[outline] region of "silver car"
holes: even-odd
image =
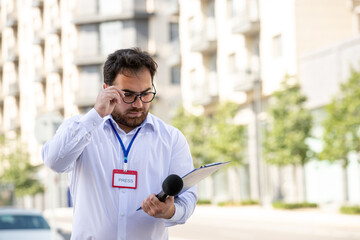
[[[48,223],[44,218],[41,213],[35,210],[28,210],[12,208],[0,208],[0,240],[48,240],[52,240],[52,233]],[[55,240],[65,240],[62,236],[56,232],[54,233]]]

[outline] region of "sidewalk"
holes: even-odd
[[[349,226],[360,227],[360,215],[348,215],[342,214],[334,210],[324,209],[309,209],[287,210],[281,210],[270,208],[266,208],[258,206],[230,207],[204,206],[197,206],[194,215],[201,216],[201,218],[210,218],[216,216],[226,216],[226,218],[236,220],[253,220],[261,218],[263,220],[268,220],[270,221],[275,219],[279,221],[289,222],[290,221],[295,223],[307,221],[306,222],[315,224],[324,225]]]
[[[258,206],[230,207],[221,207],[209,205],[201,205],[197,206],[193,215],[185,225],[189,225],[193,224],[199,226],[208,224],[209,221],[217,221],[219,225],[226,224],[218,220],[222,219],[228,222],[257,222],[260,224],[265,224],[276,221],[276,222],[284,225],[289,224],[300,225],[304,223],[315,226],[321,227],[325,226],[330,227],[342,227],[354,229],[359,229],[360,234],[360,215],[346,215],[338,213],[334,208],[306,209],[292,210],[277,210],[270,208],[266,208]],[[44,216],[49,220],[50,224],[56,228],[60,229],[65,233],[71,233],[72,227],[72,208],[58,208],[53,211],[49,210],[44,212]],[[172,228],[168,231],[172,232]]]

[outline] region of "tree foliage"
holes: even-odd
[[[24,152],[24,147],[19,144],[18,140],[13,143],[8,143],[3,137],[1,140],[1,148],[0,163],[2,170],[0,173],[1,182],[6,183],[10,183],[14,184],[15,188],[15,196],[20,197],[26,195],[33,195],[44,192],[44,188],[43,186],[36,177],[36,175],[40,166],[35,166],[31,164],[29,159],[29,155],[25,150]]]
[[[219,161],[231,161],[235,163],[241,163],[243,160],[243,155],[245,147],[245,142],[244,134],[245,130],[244,126],[234,123],[234,118],[238,110],[238,106],[234,103],[225,103],[223,104],[218,104],[215,111],[211,116],[201,115],[197,116],[187,112],[182,107],[178,110],[177,114],[173,120],[173,125],[183,132],[189,143],[195,166],[198,167],[202,165]]]
[[[270,100],[268,111],[269,120],[268,125],[265,131],[264,142],[264,158],[267,163],[280,166],[291,165],[304,165],[313,154],[306,143],[306,139],[310,137],[312,125],[312,117],[310,112],[304,106],[306,98],[301,92],[300,85],[291,78],[287,76],[282,83],[280,90],[275,92]]]
[[[324,130],[323,141],[323,151],[319,154],[319,158],[328,160],[332,162],[342,160],[344,166],[348,166],[348,153],[352,151],[360,152],[360,72],[357,72],[353,69],[351,69],[351,74],[349,78],[345,83],[341,84],[340,93],[333,97],[331,103],[326,106],[325,109],[327,116],[323,123]]]

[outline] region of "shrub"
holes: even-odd
[[[244,200],[246,201],[233,202],[235,201],[220,202],[219,201],[218,206],[241,206],[258,205],[259,203],[260,202],[253,200]]]
[[[308,208],[316,208],[319,206],[315,203],[310,203],[306,202],[300,203],[291,203],[277,202],[273,202],[272,204],[275,209],[291,209]]]
[[[360,214],[360,206],[343,206],[340,208],[340,212],[344,214]]]

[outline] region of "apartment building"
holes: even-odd
[[[180,63],[178,25],[179,10],[177,1],[155,0],[49,0],[3,0],[0,5],[1,19],[0,25],[2,30],[0,35],[1,57],[0,66],[1,70],[0,91],[0,133],[12,138],[19,134],[30,154],[32,163],[40,165],[42,144],[52,136],[63,120],[77,114],[85,113],[93,107],[98,92],[102,87],[102,66],[108,54],[120,48],[139,47],[153,55],[160,66],[154,80],[158,95],[151,111],[168,122],[177,107],[181,103],[180,80]],[[45,168],[38,175],[46,185],[45,198],[40,197],[35,201],[39,209],[68,205],[67,188],[67,175],[57,174]],[[22,204],[35,204],[31,201]]]
[[[200,198],[210,198],[213,191],[215,201],[256,199],[266,203],[277,198],[279,191],[283,192],[282,198],[286,201],[302,201],[304,197],[294,192],[294,188],[291,184],[294,170],[290,168],[285,168],[280,172],[273,167],[266,165],[261,158],[261,137],[260,130],[266,119],[265,109],[269,96],[279,88],[281,82],[286,74],[298,78],[300,74],[299,70],[302,57],[308,53],[324,46],[355,36],[358,32],[358,1],[333,0],[329,1],[321,0],[312,1],[308,0],[226,0],[181,0],[180,5],[180,33],[182,64],[182,88],[184,105],[189,111],[211,113],[213,104],[220,101],[234,101],[238,103],[241,109],[236,119],[240,123],[248,127],[248,147],[247,158],[243,166],[235,170],[240,177],[236,178],[233,170],[215,175],[215,182],[221,183],[217,186],[209,181],[201,186],[209,190],[200,192]],[[297,179],[299,189],[304,188],[304,179]],[[279,189],[279,175],[283,176],[282,189]]]

